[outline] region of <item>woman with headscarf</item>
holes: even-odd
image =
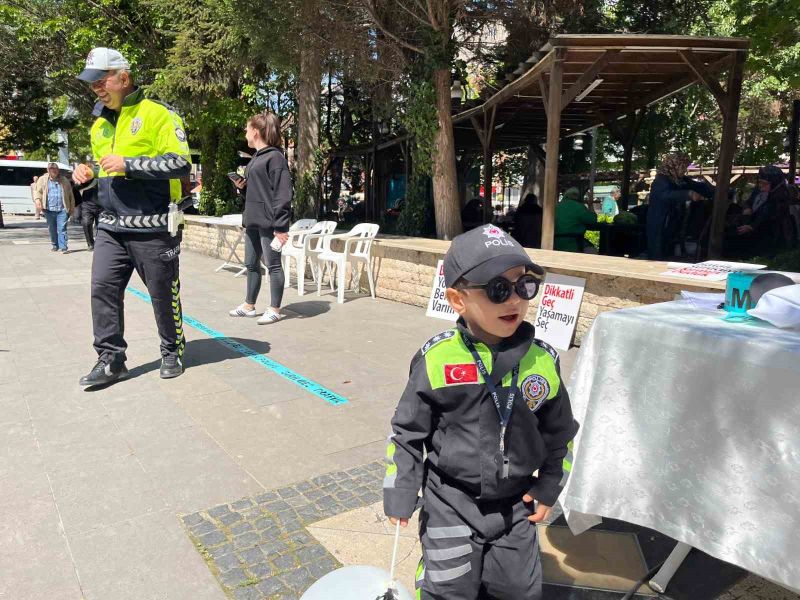
[[[581,197],[579,189],[575,187],[571,187],[564,192],[561,200],[556,207],[555,214],[555,228],[554,249],[559,251],[576,252],[583,252],[583,238],[588,226],[597,224],[597,215],[580,201]]]
[[[685,154],[675,153],[666,157],[659,168],[651,187],[647,217],[647,234],[648,256],[651,260],[663,260],[672,254],[671,246],[679,229],[687,201],[701,201],[703,196],[690,188],[686,180],[686,174],[691,161]]]
[[[744,205],[742,212],[741,224],[735,229],[735,235],[729,238],[727,248],[730,253],[742,256],[768,256],[774,253],[780,246],[789,247],[796,242],[796,233],[789,213],[790,195],[785,176],[779,167],[768,165],[759,169],[758,184]]]

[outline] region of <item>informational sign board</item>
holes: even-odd
[[[427,309],[426,316],[448,320],[454,322],[458,319],[458,315],[452,308],[447,301],[445,294],[446,287],[443,269],[443,261],[439,260],[437,266],[432,286],[432,290]]]
[[[540,302],[535,320],[536,337],[560,350],[568,351],[577,322],[585,286],[585,279],[557,274],[548,273],[540,291]]]
[[[697,280],[712,281],[725,281],[729,273],[739,271],[753,271],[763,269],[767,266],[755,264],[730,262],[726,261],[707,261],[697,264],[673,263],[668,263],[669,269],[661,275]]]

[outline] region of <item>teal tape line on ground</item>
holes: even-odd
[[[285,366],[230,338],[199,321],[184,313],[183,318],[183,323],[213,338],[226,347],[248,358],[258,364],[291,382],[301,388],[333,405],[347,404],[347,399],[337,394],[314,381],[304,377]],[[151,304],[150,296],[132,287],[128,287],[127,292]]]

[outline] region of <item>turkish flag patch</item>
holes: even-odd
[[[448,364],[444,365],[444,369],[445,385],[456,385],[474,383],[478,383],[478,372],[477,365],[473,363],[466,363],[464,364]]]

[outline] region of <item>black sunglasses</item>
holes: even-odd
[[[483,289],[490,301],[497,304],[501,304],[507,301],[511,296],[514,291],[524,300],[531,300],[537,295],[539,288],[540,282],[538,278],[531,274],[525,274],[514,282],[512,282],[504,277],[500,276],[491,279],[488,283],[479,285],[473,284],[459,286],[463,289]]]

